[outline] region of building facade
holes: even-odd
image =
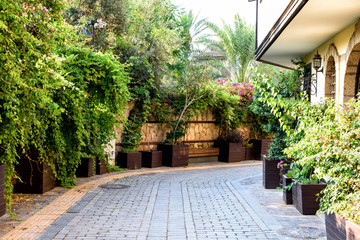
[[[288,68],[295,68],[294,62],[300,58],[306,63],[305,71],[304,86],[311,97],[312,102],[322,101],[326,98],[332,98],[338,103],[346,102],[359,94],[360,87],[360,0],[257,0],[257,43],[255,55],[257,60],[267,63]],[[313,62],[316,57],[321,58],[321,68],[314,68]]]

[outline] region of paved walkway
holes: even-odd
[[[257,162],[222,164],[183,168],[164,168],[157,170],[134,171],[105,177],[100,180],[81,185],[69,191],[44,209],[29,219],[12,232],[7,235],[2,239],[38,239],[42,240],[55,239],[154,239],[158,240],[167,239],[187,239],[191,240],[214,239],[325,239],[324,222],[317,216],[302,216],[291,206],[283,204],[281,191],[264,189],[261,184],[262,165]]]

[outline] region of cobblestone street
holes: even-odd
[[[324,222],[317,216],[301,216],[293,206],[286,206],[282,201],[282,192],[277,190],[265,190],[261,184],[262,165],[256,163],[245,166],[209,168],[182,171],[151,173],[117,179],[96,188],[87,194],[77,203],[61,216],[37,238],[42,240],[55,239],[151,239],[157,240],[166,239],[264,239],[325,239]]]

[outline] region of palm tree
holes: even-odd
[[[239,15],[235,15],[234,28],[228,25],[223,22],[223,28],[221,28],[215,24],[210,22],[206,22],[207,27],[213,32],[213,35],[201,37],[199,40],[205,47],[204,53],[211,53],[221,57],[206,58],[205,60],[219,72],[222,77],[230,78],[230,80],[237,82],[248,81],[249,68],[254,61],[255,39],[255,33],[253,25],[248,25]]]

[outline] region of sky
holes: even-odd
[[[208,18],[208,22],[209,21],[221,26],[222,24],[221,18],[225,23],[229,24],[233,24],[235,14],[237,13],[249,23],[255,25],[256,19],[256,2],[248,2],[248,0],[171,0],[172,3],[179,6],[184,7],[184,9],[188,11],[192,9],[195,14],[200,11],[198,19]]]

